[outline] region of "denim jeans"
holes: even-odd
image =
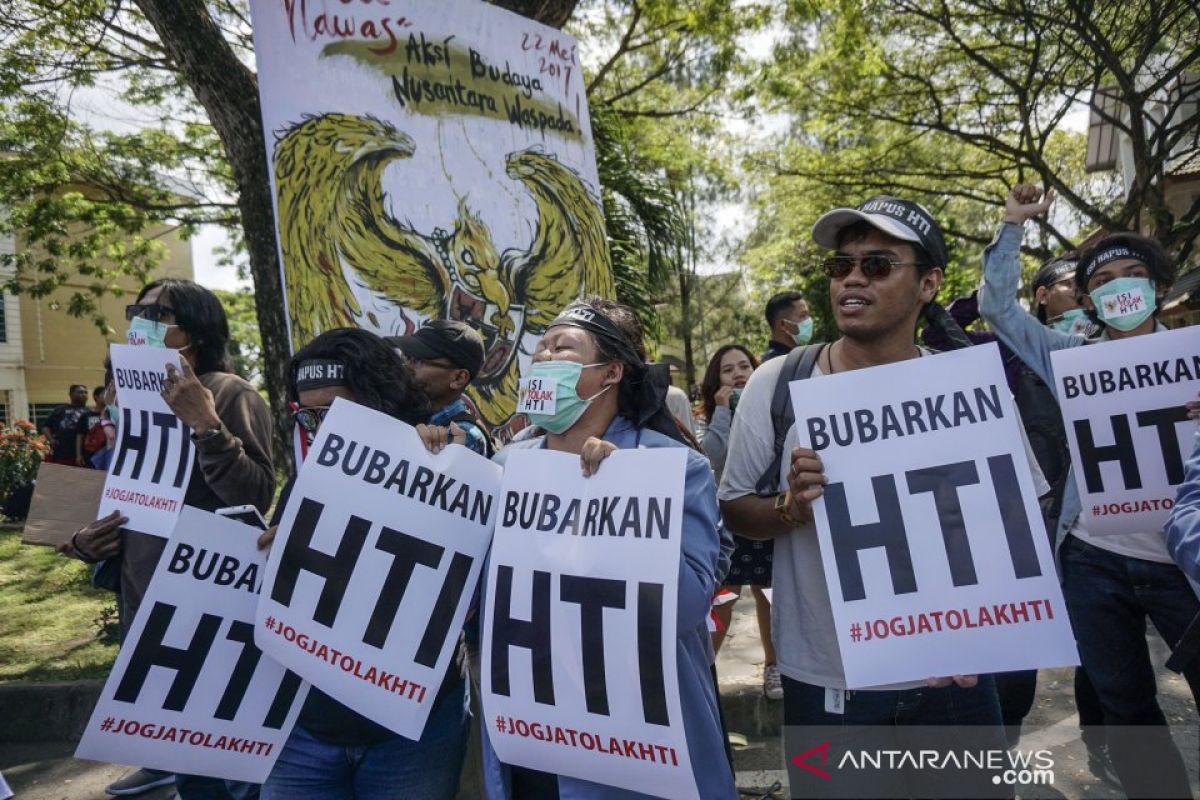
[[[982,674],[976,687],[917,688],[906,690],[845,691],[843,714],[826,711],[826,689],[783,677],[785,741],[785,758],[790,759],[816,744],[813,737],[830,741],[834,754],[849,751],[945,749],[947,739],[956,746],[1004,751],[1006,743],[994,678]],[[860,798],[901,795],[913,797],[1012,797],[1011,789],[996,786],[989,775],[967,770],[954,773],[926,770],[909,770],[904,773],[905,787],[889,784],[882,795],[878,775],[867,772],[839,772],[832,781],[810,780],[801,773],[790,781],[792,797],[831,797]],[[905,727],[918,731],[956,725],[956,730],[933,741],[906,734]]]
[[[1073,536],[1068,536],[1060,548],[1064,596],[1077,641],[1081,661],[1100,701],[1106,726],[1145,726],[1135,730],[1106,728],[1110,755],[1128,797],[1191,797],[1186,769],[1156,699],[1156,681],[1146,640],[1146,618],[1150,620],[1167,644],[1173,648],[1200,608],[1200,602],[1182,572],[1173,564],[1158,563],[1119,555],[1093,546]],[[1194,662],[1184,673],[1195,700],[1200,686],[1200,663]]]
[[[448,691],[435,702],[421,739],[414,741],[397,735],[377,744],[361,746],[336,745],[319,740],[299,726],[294,729],[262,789],[261,800],[397,800],[401,798],[420,798],[424,800],[451,800],[457,792],[466,747],[468,724],[463,692]]]

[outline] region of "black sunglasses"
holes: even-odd
[[[326,406],[324,407],[309,407],[296,409],[292,413],[293,419],[302,429],[311,434],[315,434],[331,408]]]
[[[153,322],[157,322],[161,320],[163,316],[170,316],[173,320],[174,316],[174,309],[170,306],[159,304],[128,304],[125,309],[126,320],[131,321],[137,317],[141,317]]]
[[[847,256],[833,256],[826,259],[822,264],[822,269],[827,276],[833,279],[843,279],[849,275],[857,263],[865,279],[872,280],[886,278],[894,268],[908,265],[919,266],[920,262],[901,262],[881,254],[869,254],[858,258]]]

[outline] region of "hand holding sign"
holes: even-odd
[[[181,422],[193,430],[200,432],[209,431],[220,427],[221,422],[216,410],[212,392],[199,381],[188,362],[181,360],[182,372],[169,362],[166,366],[166,379],[161,393],[164,400]]]
[[[120,528],[129,520],[118,511],[114,511],[81,529],[72,537],[71,542],[59,547],[58,552],[77,556],[90,563],[109,559],[119,554],[121,547]]]
[[[593,436],[586,440],[581,450],[581,459],[582,473],[584,477],[590,477],[596,474],[602,461],[618,449],[616,445]]]

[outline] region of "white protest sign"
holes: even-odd
[[[552,415],[556,412],[555,382],[542,378],[535,378],[529,377],[519,380],[518,391],[517,413],[530,413]]]
[[[487,582],[482,649],[482,701],[489,737],[501,761],[668,798],[698,798],[681,715],[675,641],[686,450],[662,448],[621,451],[610,454],[596,476],[583,478],[578,456],[544,450],[517,450],[507,459]]]
[[[812,505],[848,688],[859,688],[949,675],[999,672],[1078,664],[1077,655],[1015,410],[995,344],[990,344],[887,365],[791,383],[800,443],[819,452],[828,482],[823,496]]]
[[[264,655],[254,644],[254,615],[266,557],[256,549],[259,530],[223,517],[185,506],[156,569],[141,606],[76,751],[76,757],[255,783],[265,780],[294,725],[308,688],[298,677]]]
[[[194,462],[191,430],[176,417],[161,395],[168,363],[180,369],[180,354],[172,349],[144,346],[112,344],[110,352],[120,414],[117,443],[101,498],[98,515],[103,517],[115,510],[130,518],[125,528],[164,538],[171,533],[181,510]]]
[[[1188,418],[1184,403],[1197,398],[1200,387],[1200,328],[1187,328],[1055,351],[1051,354],[1056,390],[1065,425],[1086,528],[1090,535],[1104,536],[1160,531],[1169,517],[1196,427]]]
[[[257,618],[256,639],[263,650],[348,707],[410,739],[419,739],[452,657],[492,535],[493,513],[501,468],[458,444],[431,456],[412,427],[382,413],[339,399],[326,417],[299,472],[273,542]]]

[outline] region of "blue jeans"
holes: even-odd
[[[981,675],[975,687],[916,688],[907,690],[853,691],[844,692],[844,714],[826,712],[826,689],[783,677],[785,759],[789,760],[791,797],[854,798],[885,797],[1012,797],[1011,789],[994,785],[990,774],[964,768],[956,772],[909,769],[886,775],[868,770],[838,770],[831,781],[820,780],[791,766],[790,759],[828,741],[828,767],[839,763],[839,753],[903,749],[912,751],[968,748],[1003,750],[1007,747],[995,682],[991,675]]]
[[[463,692],[448,691],[435,702],[421,739],[414,741],[397,735],[377,744],[362,746],[334,745],[318,739],[299,726],[294,729],[262,789],[261,800],[398,800],[402,798],[420,798],[424,800],[451,800],[457,792],[467,740],[468,725]]]
[[[1182,572],[1173,564],[1159,563],[1118,555],[1069,535],[1060,548],[1064,595],[1083,665],[1100,701],[1105,726],[1143,726],[1118,730],[1106,727],[1110,756],[1128,797],[1191,797],[1186,769],[1156,699],[1157,686],[1146,640],[1146,621],[1148,617],[1167,644],[1173,648],[1200,608],[1200,602]],[[1200,663],[1194,662],[1184,673],[1195,699],[1200,688]]]

